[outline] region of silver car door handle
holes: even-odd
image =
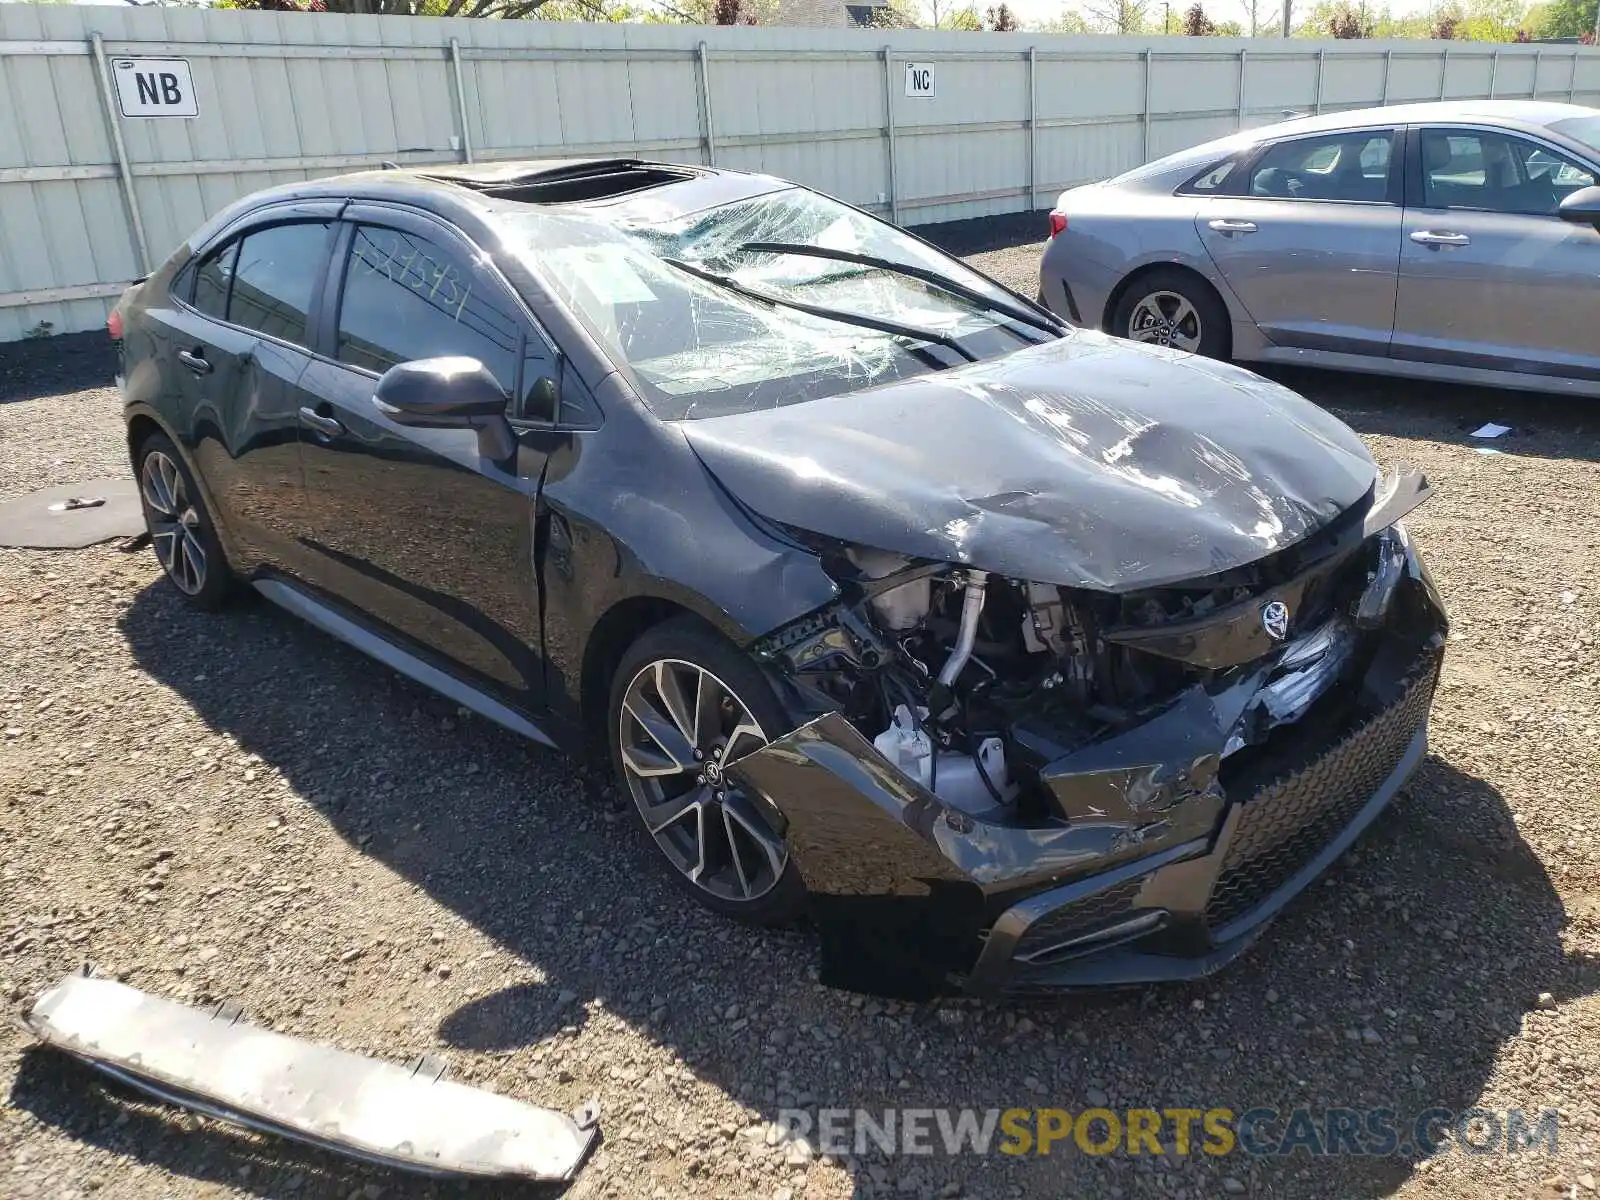
[[[334,418],[321,415],[309,407],[301,407],[298,411],[299,420],[303,424],[328,436],[336,436],[344,432],[344,428],[340,422]]]
[[[1216,232],[1228,234],[1245,234],[1257,232],[1257,225],[1252,221],[1219,218],[1212,220],[1208,223],[1210,229]]]
[[[1411,233],[1409,238],[1415,243],[1431,247],[1448,246],[1465,246],[1470,245],[1470,237],[1464,234],[1448,232],[1437,232],[1429,230],[1424,230]]]

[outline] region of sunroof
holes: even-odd
[[[693,178],[696,172],[692,167],[621,158],[558,162],[507,163],[502,166],[422,173],[424,177],[462,186],[499,199],[532,204],[569,203],[616,197]]]

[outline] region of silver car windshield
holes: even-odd
[[[1596,153],[1600,155],[1600,115],[1564,119],[1553,123],[1549,127],[1555,131],[1584,144]]]
[[[1040,340],[1042,334],[925,282],[879,268],[792,253],[744,250],[748,243],[790,243],[867,255],[937,272],[968,289],[1015,307],[1017,300],[958,261],[835,200],[791,187],[668,220],[650,220],[646,203],[632,204],[630,215],[603,217],[577,209],[502,214],[502,222],[527,263],[619,362],[628,366],[647,404],[663,419],[692,419],[769,408],[849,391],[1004,353]],[[826,316],[758,301],[705,276],[722,276],[754,292],[837,313],[877,319],[959,341],[963,354]],[[698,267],[702,275],[673,267],[669,259]]]

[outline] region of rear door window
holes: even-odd
[[[1251,167],[1245,194],[1259,198],[1347,202],[1385,202],[1389,196],[1389,177],[1394,138],[1393,130],[1374,131],[1344,131],[1278,143],[1267,148]]]
[[[409,231],[363,224],[355,229],[348,258],[339,312],[336,353],[339,361],[381,374],[399,363],[434,357],[460,355],[479,359],[499,381],[509,396],[515,386],[524,325],[514,302],[495,278],[438,241]]]
[[[247,233],[239,244],[227,309],[228,321],[301,346],[308,343],[308,317],[327,252],[331,222],[305,222],[267,227]]]

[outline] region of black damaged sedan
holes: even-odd
[[[913,999],[958,990],[989,994],[1194,978],[1226,963],[1373,820],[1420,762],[1446,628],[1440,600],[1400,520],[1428,494],[1418,474],[1383,475],[1350,429],[1289,391],[1239,368],[1079,331],[907,233],[832,199],[769,177],[628,159],[375,171],[262,192],[230,207],[118,303],[109,324],[120,349],[129,446],[157,556],[173,584],[196,606],[211,609],[244,584],[377,660],[530,739],[607,754],[650,846],[690,895],[720,913],[762,924],[814,917],[826,982]]]

